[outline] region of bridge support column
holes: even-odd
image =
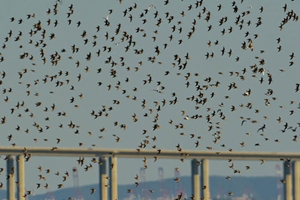
[[[14,161],[14,156],[9,155],[7,161],[7,177],[8,175],[7,184],[7,199],[10,200],[15,200],[15,177],[14,170],[15,172]]]
[[[209,178],[209,160],[207,159],[202,159],[201,170],[201,181],[202,193],[201,193],[205,200],[209,200],[210,199],[210,195]]]
[[[192,185],[192,193],[194,197],[194,199],[200,199],[200,183],[199,172],[199,168],[198,163],[196,159],[193,159],[191,162],[191,169]]]
[[[100,157],[99,161],[100,163],[99,167],[99,171],[100,177],[99,175],[99,180],[100,188],[99,186],[100,192],[99,190],[100,194],[100,200],[108,200],[107,185],[107,159],[104,157]]]
[[[300,200],[300,178],[299,169],[300,161],[294,161],[293,164],[293,192],[294,200]]]
[[[25,196],[24,198],[25,192],[25,172],[24,159],[24,155],[19,155],[17,158],[17,163],[16,161],[17,167],[17,175],[18,187],[17,192],[18,200],[25,200]]]
[[[110,166],[110,175],[111,173],[110,180],[110,199],[115,200],[119,199],[118,198],[118,188],[117,171],[117,158],[115,157],[110,157],[109,168]]]
[[[111,182],[112,184],[111,176],[112,178],[112,170],[111,172],[110,167],[112,163],[111,157],[109,157],[108,160],[108,169],[107,171],[109,179],[108,180],[108,186],[109,184],[108,191],[108,199],[112,199],[111,196],[112,198],[111,193],[112,195],[112,190],[111,186],[112,188]]]
[[[291,164],[290,162],[286,161],[284,162],[283,163],[283,167],[285,184],[284,185],[284,199],[287,200],[292,200],[292,183],[291,168],[290,164]]]

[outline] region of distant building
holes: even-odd
[[[232,200],[251,200],[253,199],[246,194],[242,194],[244,195],[241,197],[234,197],[230,199]]]

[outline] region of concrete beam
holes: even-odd
[[[300,200],[300,178],[299,174],[300,176],[299,170],[300,162],[298,161],[294,161],[293,164],[293,192],[294,200]]]
[[[194,158],[191,162],[191,170],[192,186],[192,193],[194,197],[194,199],[200,199],[200,179],[199,170],[198,161],[195,159]]]
[[[17,157],[17,174],[18,188],[17,192],[18,200],[25,200],[25,196],[24,198],[25,192],[25,170],[24,159],[24,155],[22,154]]]
[[[9,155],[7,161],[7,199],[10,200],[15,200],[15,173],[14,160],[14,156]]]
[[[100,157],[99,162],[100,162],[99,169],[99,187],[100,199],[103,200],[108,200],[107,183],[107,159],[104,157]]]
[[[300,160],[300,152],[237,152],[221,151],[217,152],[209,151],[198,151],[192,150],[179,152],[175,150],[161,150],[160,153],[156,150],[148,149],[143,149],[138,152],[137,150],[133,149],[118,149],[120,150],[112,149],[90,148],[69,148],[37,147],[26,147],[26,149],[19,147],[0,147],[0,155],[19,155],[25,152],[34,156],[74,157],[110,157],[114,156],[120,158],[153,158],[154,155],[161,159],[178,159],[182,158],[187,159],[194,159],[203,158],[215,160],[226,160],[229,158],[236,160],[258,160],[262,159],[270,161],[278,161],[284,159]]]
[[[110,199],[115,200],[119,199],[118,198],[118,188],[117,171],[117,158],[115,157],[111,157],[110,159],[110,163],[109,168],[110,166],[110,172],[111,176],[110,177]]]
[[[209,160],[207,159],[202,159],[201,164],[201,183],[202,191],[202,195],[204,198],[204,200],[210,200],[210,193],[209,176]]]
[[[292,182],[291,167],[291,163],[287,161],[285,161],[284,163],[283,161],[284,177],[285,182],[284,187],[284,199],[286,200],[290,200],[294,199],[292,197]]]

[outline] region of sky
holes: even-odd
[[[0,9],[0,38],[2,46],[0,58],[5,58],[0,64],[2,94],[0,99],[1,117],[6,117],[6,122],[0,125],[1,133],[0,146],[49,147],[79,147],[80,142],[84,148],[91,147],[121,149],[136,149],[145,139],[150,142],[146,149],[152,149],[155,144],[157,149],[176,149],[179,143],[182,150],[210,151],[206,147],[212,147],[212,151],[244,151],[295,152],[299,151],[299,144],[292,139],[298,134],[299,93],[295,90],[299,80],[299,48],[295,40],[300,33],[299,21],[291,19],[280,30],[279,25],[292,9],[296,16],[300,1],[260,1],[252,0],[236,1],[237,13],[233,12],[232,1],[210,1],[204,0],[202,5],[196,8],[195,1],[170,1],[168,5],[164,5],[164,1],[138,1],[124,0],[121,4],[117,1],[54,1],[18,0],[2,2]],[[62,182],[62,177],[53,175],[58,171],[62,174],[66,171],[71,172],[73,167],[78,167],[80,185],[98,183],[98,168],[96,164],[85,173],[84,166],[78,166],[75,158],[32,157],[26,164],[26,190],[33,190],[37,194],[57,189],[57,185]],[[190,175],[190,161],[170,160],[159,160],[155,163],[149,160],[146,175],[147,180],[158,180],[158,167],[164,167],[164,177],[174,177],[174,168],[179,167],[181,176]],[[267,162],[261,165],[259,161],[235,161],[235,167],[243,172],[237,176],[276,176],[275,166],[277,162]],[[134,175],[139,174],[143,163],[140,159],[118,159],[118,184],[135,183]],[[210,161],[210,175],[235,176],[227,161]],[[42,30],[30,37],[29,32],[40,21]],[[123,37],[125,33],[132,36],[133,42],[126,53],[124,48],[129,45],[129,40]],[[55,54],[61,57],[57,65],[51,65],[51,57]],[[41,188],[36,190],[36,183],[49,184],[49,189]],[[263,69],[264,73],[252,73],[253,65]],[[73,187],[73,181],[71,177],[64,183],[64,187]],[[177,101],[176,105],[170,105],[170,101],[174,100],[172,93],[176,93]],[[196,104],[196,98],[200,100],[207,99],[207,104]],[[95,117],[91,114],[93,110],[97,113],[102,110],[102,116]],[[6,175],[1,173],[0,182],[6,183]],[[73,13],[68,19],[69,7],[73,4]],[[80,50],[76,53],[72,53],[72,44]],[[0,166],[5,168],[6,164],[2,155]],[[45,64],[39,52],[42,48],[44,52]],[[20,55],[28,52],[28,57],[20,60]],[[155,123],[161,126],[159,130],[152,130]],[[71,121],[76,127],[72,129],[67,126]],[[47,179],[39,180],[38,174],[44,175]],[[273,82],[268,85],[268,76],[272,76]],[[110,25],[105,27],[105,18],[108,18]],[[120,129],[120,124],[126,124],[126,130]],[[245,170],[245,165],[251,165],[252,170]],[[174,59],[176,54],[181,59],[181,63]],[[154,63],[149,61],[149,57],[155,57]],[[184,124],[184,128],[176,128],[180,123]],[[242,46],[245,41],[248,47],[244,50]],[[188,34],[194,29],[194,33],[188,39]],[[246,107],[249,102],[252,106],[251,110]],[[53,10],[57,2],[56,16]],[[91,52],[91,60],[85,59]],[[210,116],[211,120],[207,123],[206,116]],[[197,115],[204,118],[191,119]],[[196,90],[197,81],[201,90]],[[195,147],[197,139],[201,145]],[[87,157],[85,165],[91,163]],[[11,29],[12,35],[6,42]],[[186,62],[186,69],[180,67]],[[234,83],[236,88],[228,89]],[[38,166],[42,166],[43,170],[39,172]],[[52,169],[47,175],[45,169]],[[41,36],[45,29],[45,39]],[[155,52],[155,47],[159,48],[159,53]],[[41,106],[36,106],[36,102],[41,102]],[[116,137],[120,137],[120,141],[116,143]],[[238,15],[241,19],[235,24]],[[16,107],[18,102],[24,106]],[[220,136],[215,144],[216,135]],[[225,22],[219,25],[221,18]],[[58,116],[65,112],[67,116]],[[98,33],[96,26],[101,26]],[[121,102],[114,105],[114,100]],[[55,103],[55,110],[50,109]],[[286,131],[282,132],[287,122]],[[56,86],[57,81],[63,85]],[[9,142],[8,135],[13,136]],[[287,4],[286,13],[283,7]],[[85,31],[87,36],[81,37]],[[170,42],[170,34],[174,38]],[[222,48],[226,50],[222,56]],[[138,119],[135,123],[133,115]],[[35,17],[27,18],[28,14]],[[117,27],[121,30],[116,34]],[[250,42],[254,49],[249,48]],[[279,116],[283,122],[278,122]],[[143,129],[148,132],[143,135]],[[40,126],[44,131],[39,132]],[[155,19],[155,12],[159,13]],[[96,52],[100,50],[100,57]],[[111,75],[113,69],[115,77]],[[38,128],[32,124],[39,124]],[[246,92],[251,89],[250,95]],[[54,26],[56,19],[58,24]],[[15,41],[19,34],[19,40]],[[220,83],[216,88],[216,82]],[[47,14],[49,8],[51,13]]]

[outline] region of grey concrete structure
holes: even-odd
[[[203,198],[208,200],[210,199],[210,195],[209,178],[209,160],[207,159],[202,159],[201,164],[201,181],[202,193],[202,197],[205,197]]]
[[[100,199],[104,200],[108,200],[108,194],[107,190],[108,186],[107,181],[107,158],[105,157],[100,157],[99,162],[100,162],[99,169],[100,170],[99,175],[100,173],[99,180],[99,189]]]
[[[108,188],[108,199],[111,199],[112,187],[111,186],[112,182],[111,181],[112,171],[110,170],[108,170],[108,178],[109,176],[108,183],[109,187]],[[108,160],[108,167],[111,166],[112,162],[112,157],[109,157]]]
[[[198,161],[195,159],[194,158],[191,162],[191,169],[192,185],[192,193],[194,197],[194,199],[200,199],[200,179],[199,170]]]
[[[32,156],[43,156],[66,157],[110,157],[114,156],[118,158],[153,158],[153,156],[157,156],[160,159],[178,159],[182,158],[189,159],[205,159],[205,158],[213,160],[226,160],[229,158],[236,160],[259,160],[263,159],[267,161],[280,161],[280,159],[285,159],[300,160],[300,152],[237,152],[222,151],[218,152],[208,151],[194,151],[196,150],[184,151],[179,152],[176,150],[161,150],[159,154],[157,150],[147,149],[142,149],[138,152],[137,150],[133,149],[118,149],[120,150],[112,149],[90,148],[57,148],[53,149],[53,147],[26,147],[26,153]],[[0,147],[0,155],[19,155],[25,152],[24,148],[20,147]]]
[[[293,192],[294,200],[300,200],[300,185],[299,168],[300,162],[298,161],[294,161],[293,164]]]
[[[15,200],[15,173],[14,160],[14,156],[9,155],[7,158],[7,199],[10,200]]]
[[[111,174],[110,179],[110,199],[113,200],[117,200],[118,198],[118,189],[117,172],[117,158],[115,157],[111,157],[110,160],[111,160],[110,165],[110,170]]]
[[[285,183],[284,188],[284,199],[287,200],[291,200],[293,199],[292,194],[292,180],[291,167],[291,163],[287,161],[283,162],[284,179]]]
[[[22,154],[23,155],[19,155],[16,160],[17,168],[17,177],[18,187],[17,194],[18,200],[25,200],[25,196],[24,198],[25,192],[25,172],[24,159],[24,155]]]
[[[155,150],[143,150],[119,149],[81,148],[55,148],[51,147],[47,148],[29,147],[24,148],[18,147],[0,147],[0,155],[7,155],[7,175],[10,177],[7,181],[7,196],[8,200],[15,200],[15,178],[14,174],[15,170],[14,165],[14,156],[19,156],[18,159],[17,175],[19,184],[18,191],[18,199],[22,199],[25,193],[24,160],[24,153],[34,156],[72,157],[100,157],[99,174],[99,190],[101,200],[108,200],[108,189],[110,185],[109,199],[118,199],[117,178],[117,158],[153,158],[154,155],[160,159],[179,159],[177,158],[193,159],[192,164],[192,180],[193,188],[192,188],[195,198],[202,196],[206,199],[210,199],[209,176],[209,159],[214,160],[224,160],[230,158],[236,160],[256,160],[258,161],[262,159],[270,161],[275,161],[291,159],[295,162],[293,173],[294,177],[293,182],[292,179],[290,162],[284,162],[284,178],[286,183],[284,189],[285,200],[292,200],[293,194],[296,200],[299,200],[299,191],[296,189],[293,193],[292,185],[293,183],[295,188],[299,188],[299,170],[300,153],[290,153],[286,152],[282,153],[276,152],[229,152],[195,151],[184,151],[180,152],[172,150],[162,150],[159,152]],[[199,171],[197,159],[203,159],[201,166],[201,186],[199,184]],[[107,158],[110,158],[109,168],[107,168]],[[110,180],[108,185],[108,171]],[[205,189],[201,188],[206,185]],[[202,191],[202,195],[200,195],[200,191]]]

